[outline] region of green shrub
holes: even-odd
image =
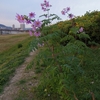
[[[23,45],[22,44],[18,44],[18,48],[21,48]]]

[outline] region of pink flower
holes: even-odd
[[[45,11],[46,11],[46,8],[42,7],[42,10]]]
[[[72,14],[68,14],[68,16],[70,19],[74,18],[74,15]]]
[[[83,32],[83,28],[84,29],[82,26],[79,30],[79,32]]]
[[[33,36],[32,31],[29,31],[30,36]]]
[[[37,30],[35,26],[33,24],[31,25],[34,32],[35,31]]]
[[[51,5],[50,5],[48,1],[44,0],[44,3],[41,3],[41,6],[43,11],[47,11],[49,7],[53,6]]]
[[[49,2],[45,2],[46,7],[50,7]]]
[[[32,28],[34,32],[37,30],[36,27],[34,27]]]
[[[20,22],[18,23],[24,23],[25,21],[24,16],[22,15],[17,14],[16,16],[17,20],[18,21]]]
[[[46,4],[41,3],[41,7],[42,7]]]
[[[33,33],[35,34],[34,35],[37,37],[38,37],[42,34],[38,31]]]
[[[45,0],[44,0],[44,2],[48,2]]]
[[[31,24],[31,21],[30,20],[26,20],[26,24]]]
[[[62,15],[65,15],[65,11],[61,11]]]
[[[35,28],[36,27],[40,28],[42,24],[42,22],[38,20],[37,21],[35,20],[33,24]]]
[[[63,16],[64,15],[67,13],[69,18],[71,19],[75,16],[73,14],[69,14],[68,11],[70,11],[70,7],[66,7],[68,8],[64,8],[61,12]]]
[[[66,12],[70,11],[70,7],[67,7],[66,10]]]
[[[64,14],[65,16],[66,12],[67,14],[70,9],[70,7],[66,7],[68,8],[64,8],[61,12],[63,16]]]
[[[29,18],[31,18],[35,17],[36,14],[32,12],[30,13],[29,14]]]

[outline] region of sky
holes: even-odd
[[[36,16],[36,19],[39,19],[39,16],[45,13],[45,12],[42,11],[41,8],[40,4],[44,2],[44,0],[0,0],[0,24],[3,24],[7,26],[11,26],[12,28],[13,23],[17,29],[18,28],[20,27],[20,23],[16,20],[16,13],[20,14],[21,15],[27,15],[31,12],[35,12]],[[69,13],[71,13],[75,15],[76,16],[81,16],[85,14],[87,12],[85,11],[90,11],[90,12],[95,10],[100,11],[100,0],[47,0],[52,6],[50,10],[50,13],[55,14],[56,14],[60,17],[61,17],[63,21],[68,19],[66,14],[65,16],[61,14],[61,11],[64,9],[62,8],[70,7],[71,9]],[[26,25],[27,28],[31,26],[30,25]]]

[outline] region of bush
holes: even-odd
[[[18,48],[21,48],[23,45],[22,44],[18,44]]]

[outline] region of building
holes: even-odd
[[[13,23],[12,28],[13,29],[15,29],[15,25]]]
[[[21,30],[25,30],[25,24],[20,24],[20,28]]]

